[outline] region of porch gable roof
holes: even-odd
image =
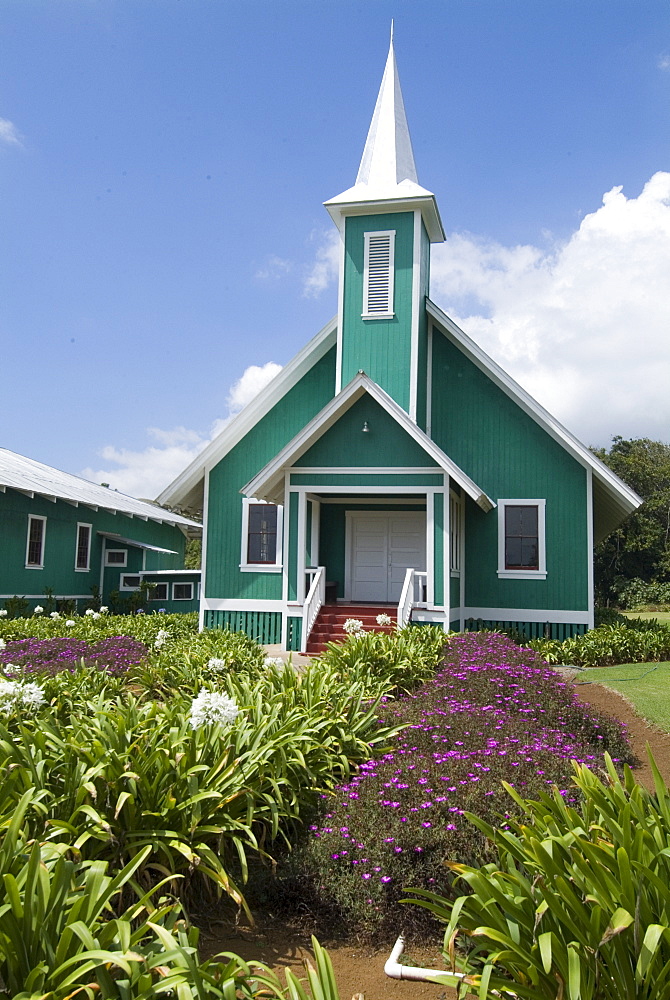
[[[366,394],[373,398],[424,451],[429,458],[445,473],[450,476],[486,513],[497,505],[443,452],[390,396],[361,370],[296,436],[239,491],[244,495],[280,504],[284,503],[284,474],[326,431],[330,429],[347,410]],[[379,471],[386,471],[385,465]]]

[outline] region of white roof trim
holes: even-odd
[[[495,362],[437,306],[427,298],[426,307],[428,313],[449,337],[453,339],[474,364],[488,375],[497,386],[511,398],[555,440],[560,444],[583,466],[591,469],[608,490],[615,495],[628,514],[642,505],[642,499],[540,404]]]
[[[204,478],[206,470],[211,470],[272,408],[310,369],[336,342],[337,317],[333,317],[310,341],[268,384],[251,403],[244,407],[191,463],[157,498],[157,502],[178,505]]]
[[[38,496],[55,503],[60,500],[77,506],[81,505],[95,511],[102,509],[112,513],[121,513],[129,517],[186,527],[201,526],[190,519],[166,510],[148,501],[137,499],[71,474],[64,472],[0,447],[0,488],[14,490],[32,498]]]
[[[248,496],[277,501],[283,494],[284,470],[292,465],[317,440],[359,399],[367,393],[414,439],[445,473],[455,480],[485,512],[497,506],[418,426],[398,404],[363,372],[359,372],[350,383],[321,410],[240,492]],[[382,472],[387,467],[379,467]]]
[[[123,544],[145,550],[168,554],[178,554],[176,551],[145,542],[136,540],[121,536],[115,533],[101,531],[97,531],[97,534],[105,539],[119,544]]]

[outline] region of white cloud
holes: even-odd
[[[100,457],[107,463],[113,466],[99,469],[87,468],[80,473],[84,478],[97,483],[107,482],[112,488],[131,496],[149,498],[156,497],[197,455],[226,425],[238,411],[254,399],[257,395],[280,370],[281,366],[272,361],[260,366],[252,365],[245,370],[240,378],[232,386],[227,397],[228,415],[214,421],[207,435],[181,426],[166,430],[155,428],[146,428],[146,435],[153,443],[138,451],[107,445],[100,450]]]
[[[8,145],[13,145],[22,146],[21,138],[17,128],[10,120],[4,118],[0,118],[0,143],[4,143]]]
[[[664,53],[659,58],[658,62],[658,66],[661,70],[666,71],[670,70],[670,54]]]
[[[470,336],[560,420],[587,443],[607,445],[613,434],[670,439],[670,173],[656,173],[637,198],[627,198],[619,186],[605,194],[601,208],[586,216],[569,241],[543,249],[532,246],[506,247],[465,234],[451,235],[447,243],[434,248],[432,262],[432,296]]]
[[[317,298],[338,276],[340,252],[340,236],[338,230],[329,230],[319,234],[320,241],[316,251],[315,260],[307,273],[303,283],[303,293],[305,297]]]
[[[262,281],[268,281],[277,280],[284,277],[293,271],[293,263],[289,260],[272,254],[267,260],[263,266],[256,271],[255,278]]]

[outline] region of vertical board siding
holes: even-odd
[[[204,628],[209,629],[227,629],[231,631],[242,632],[263,645],[277,644],[281,643],[281,612],[219,611],[205,611],[204,618]]]
[[[302,631],[302,618],[296,617],[287,617],[287,634],[286,649],[289,651],[300,651]]]
[[[282,599],[282,573],[243,573],[239,570],[241,545],[242,497],[239,490],[333,397],[335,381],[335,350],[334,346],[245,436],[210,472],[210,493],[207,532],[207,556],[206,578],[203,582],[204,592],[210,598]]]
[[[288,565],[288,601],[295,601],[297,596],[298,539],[299,505],[299,496],[296,492],[289,495],[289,511],[286,520],[289,532]]]
[[[501,498],[534,498],[546,500],[546,528],[547,580],[497,579],[498,531],[497,510],[485,514],[467,497],[465,512],[465,603],[470,606],[525,608],[559,608],[586,610],[588,605],[586,493],[587,471],[527,415],[436,328],[433,343],[432,435],[438,444],[494,500]]]
[[[410,366],[414,216],[412,212],[405,212],[346,218],[345,227],[344,300],[342,331],[342,386],[346,386],[361,368],[405,409],[409,411],[409,378]],[[395,262],[394,317],[389,320],[363,320],[364,232],[395,230]]]
[[[427,352],[428,328],[428,318],[425,306],[425,301],[429,294],[430,266],[430,244],[424,224],[422,220],[421,231],[420,278],[419,311],[419,350],[417,374],[417,423],[425,432],[427,421],[427,397],[426,393],[428,357]]]
[[[392,469],[396,467],[438,467],[436,463],[416,441],[371,396],[365,395],[355,403],[294,463],[296,468],[351,467],[382,467]],[[362,429],[365,423],[369,426],[367,432]]]
[[[484,630],[489,631],[496,631],[515,630],[523,634],[529,639],[547,638],[562,641],[573,636],[586,634],[586,626],[581,624],[546,622],[532,622],[512,620],[500,621],[477,619],[466,619],[464,623],[464,631],[471,632]]]

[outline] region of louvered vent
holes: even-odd
[[[363,318],[391,318],[393,313],[394,242],[395,231],[365,233],[364,291]]]

